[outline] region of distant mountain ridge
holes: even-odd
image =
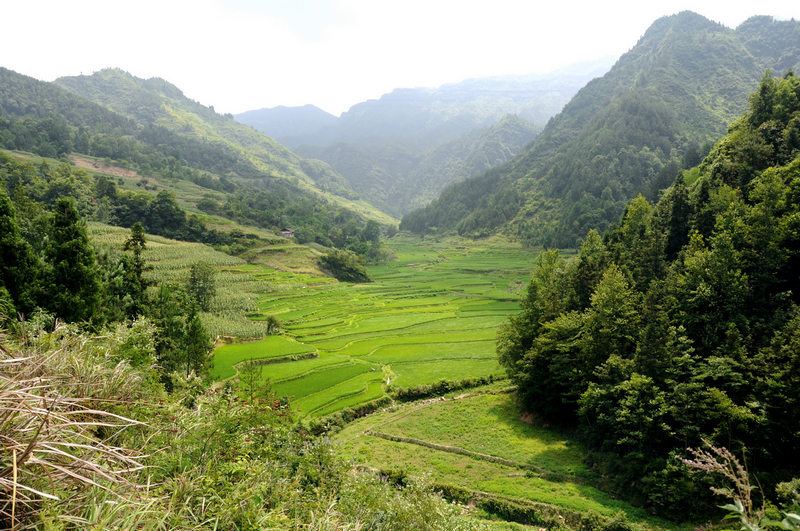
[[[286,137],[293,137],[315,133],[324,127],[332,125],[336,121],[337,117],[313,105],[309,104],[301,107],[292,107],[280,106],[248,111],[233,115],[234,119],[268,135],[273,138],[278,139]]]
[[[503,229],[531,245],[574,246],[592,227],[601,231],[620,216],[628,201],[641,192],[652,199],[672,182],[685,157],[707,142],[722,137],[728,124],[744,111],[750,94],[767,68],[786,70],[800,65],[800,24],[793,21],[776,21],[770,17],[753,17],[734,30],[687,11],[655,21],[636,45],[603,76],[588,83],[545,128],[529,148],[497,170],[449,187],[433,204],[404,216],[402,227],[412,231],[452,230],[477,236]]]
[[[434,88],[398,88],[380,98],[356,104],[334,122],[311,133],[277,138],[301,157],[323,160],[349,181],[355,191],[373,204],[394,216],[399,216],[430,201],[449,183],[460,181],[486,169],[475,161],[482,160],[497,164],[503,163],[531,140],[535,134],[587,81],[605,72],[613,63],[612,57],[572,65],[546,74],[510,75],[471,79]],[[309,114],[309,108],[301,108],[245,112],[236,119],[263,131],[276,130],[278,125],[267,126],[257,120],[268,115],[285,120],[286,131]],[[500,123],[502,144],[491,154],[473,142],[509,115],[518,115],[518,121]],[[435,150],[449,142],[457,142],[447,148],[462,154],[464,158],[459,160]],[[432,161],[441,161],[446,166],[439,166]]]
[[[511,75],[469,79],[458,83],[445,84],[437,88],[398,88],[378,99],[369,100],[354,105],[333,123],[314,133],[290,137],[277,136],[278,140],[290,147],[302,145],[326,145],[338,142],[373,141],[403,141],[420,146],[423,151],[439,143],[457,138],[479,127],[491,126],[507,114],[517,114],[522,118],[542,125],[561,109],[578,90],[590,80],[604,74],[617,58],[608,56],[600,59],[578,63],[551,72],[539,74]],[[242,122],[254,126],[252,122]]]

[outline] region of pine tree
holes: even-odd
[[[126,295],[130,296],[130,302],[127,306],[128,317],[134,318],[145,313],[145,298],[146,289],[152,282],[144,278],[144,272],[153,268],[148,266],[143,257],[143,253],[146,249],[146,241],[144,229],[139,221],[132,226],[130,234],[124,245],[123,250],[132,252],[132,257],[124,257],[121,261],[125,272],[124,279],[124,290]]]
[[[87,231],[71,198],[62,197],[57,200],[51,230],[50,239],[45,250],[45,255],[48,266],[45,276],[47,294],[46,307],[60,318],[70,322],[88,321],[97,318],[101,299],[101,285],[99,272],[94,252],[88,238]]]
[[[194,307],[193,307],[187,319],[184,338],[185,342],[185,349],[186,371],[187,377],[192,370],[199,375],[204,373],[208,369],[209,360],[208,356],[213,347],[209,334],[203,325]]]

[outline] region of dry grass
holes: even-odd
[[[95,501],[77,493],[89,491],[82,487],[90,487],[111,493],[110,486],[114,486],[113,496],[119,497],[121,492],[135,492],[138,486],[131,480],[142,468],[143,453],[113,444],[122,429],[141,423],[111,412],[109,403],[119,404],[132,399],[139,384],[122,363],[110,368],[84,351],[88,338],[76,334],[57,322],[54,332],[44,333],[22,323],[20,338],[0,337],[0,483],[0,522],[12,529],[35,520],[45,501],[62,502],[68,497],[70,510],[91,506]]]

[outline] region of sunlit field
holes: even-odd
[[[265,365],[263,373],[278,396],[291,396],[300,409],[299,415],[321,416],[381,397],[389,386],[406,388],[436,383],[441,380],[457,381],[469,378],[502,377],[503,371],[496,359],[494,343],[497,327],[511,314],[520,310],[516,302],[520,288],[527,283],[535,254],[503,241],[474,242],[455,239],[439,241],[398,240],[389,242],[399,259],[386,265],[368,268],[374,283],[354,285],[338,283],[304,284],[289,290],[277,290],[257,299],[254,319],[273,314],[283,321],[285,335],[317,351],[318,359],[293,362],[315,367],[299,376],[285,376],[283,364]],[[329,361],[332,356],[358,364],[346,369]],[[226,353],[222,350],[216,353],[221,362]]]
[[[504,373],[496,358],[494,343],[497,327],[518,310],[517,295],[528,280],[536,254],[501,239],[473,241],[456,238],[423,241],[398,237],[386,243],[392,247],[399,260],[368,269],[374,282],[366,284],[345,284],[308,270],[313,250],[284,241],[261,247],[256,253],[280,255],[287,261],[275,268],[255,264],[215,251],[208,246],[149,236],[145,257],[154,268],[148,275],[157,285],[166,282],[186,283],[191,265],[203,261],[215,267],[216,295],[210,311],[201,316],[206,327],[216,338],[227,339],[215,351],[211,377],[235,383],[241,362],[251,359],[263,361],[261,377],[278,397],[289,397],[299,416],[321,416],[382,397],[388,390],[470,379],[500,379]],[[128,234],[123,230],[92,223],[93,240],[107,249],[119,249]],[[267,336],[266,317],[275,316],[283,322],[280,335]]]

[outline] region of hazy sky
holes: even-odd
[[[280,105],[293,106],[311,103],[337,115],[354,104],[401,87],[437,86],[473,77],[550,71],[573,62],[625,53],[657,18],[689,9],[733,28],[754,14],[800,19],[800,3],[796,0],[763,0],[747,3],[728,0],[594,1],[495,0],[479,2],[440,0],[136,0],[6,0],[2,2],[3,29],[0,33],[0,66],[49,82],[60,76],[86,74],[108,67],[118,67],[142,78],[161,77],[178,86],[188,96],[221,112],[237,112]]]

